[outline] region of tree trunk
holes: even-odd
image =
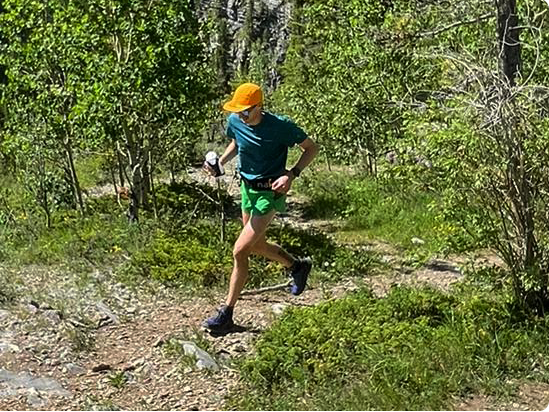
[[[147,210],[150,210],[150,206],[149,195],[151,188],[149,172],[150,170],[149,161],[150,155],[149,157],[150,151],[147,149],[142,149],[141,152],[141,176],[141,195],[140,193],[141,203],[142,207]]]
[[[152,197],[153,203],[153,207],[154,215],[155,219],[158,219],[158,208],[154,183],[153,176],[153,169],[152,154],[150,150],[149,152],[148,171],[150,192]]]
[[[84,216],[85,214],[85,208],[82,195],[82,191],[79,182],[74,162],[73,152],[71,142],[68,136],[64,140],[64,148],[65,148],[67,164],[70,174],[71,183],[72,185],[76,203],[80,210],[81,215]]]
[[[130,192],[130,203],[128,213],[128,219],[130,223],[137,223],[139,219],[139,200],[136,192],[134,188],[133,186]]]
[[[39,180],[39,192],[37,198],[39,204],[42,208],[46,216],[46,227],[50,230],[52,226],[50,207],[48,197],[48,190],[45,184],[44,178],[46,178],[46,174],[45,165],[42,159],[40,159],[38,164],[39,174],[38,178]]]
[[[130,202],[128,214],[128,218],[130,222],[138,222],[139,216],[139,209],[141,205],[142,185],[142,169],[143,165],[140,156],[140,151],[135,138],[134,131],[129,128],[125,120],[122,118],[122,123],[125,140],[125,144],[130,168],[129,185],[130,183]]]
[[[121,151],[119,143],[117,141],[115,150],[117,157],[117,163],[119,179],[119,183],[121,187],[125,187],[125,176],[124,169],[125,169],[123,160],[121,156]]]
[[[521,51],[519,38],[520,34],[516,3],[516,0],[496,0],[497,11],[498,17],[497,22],[497,26],[500,55],[500,68],[505,78],[511,86],[515,85],[516,76],[520,73],[521,65]]]
[[[515,85],[521,70],[521,55],[519,23],[516,0],[496,0],[497,12],[497,24],[499,51],[499,66],[506,86],[502,94],[502,100],[509,108],[501,113],[502,127],[501,135],[508,147],[507,186],[507,200],[511,205],[511,220],[513,224],[512,237],[507,236],[507,242],[512,243],[511,250],[512,260],[509,264],[512,276],[515,299],[523,310],[532,312],[543,316],[549,306],[548,280],[544,263],[545,257],[537,239],[534,215],[534,196],[528,164],[528,155],[525,151],[528,136],[521,133],[513,108],[519,103],[511,96],[510,89]]]

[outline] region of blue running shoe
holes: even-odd
[[[301,294],[304,290],[307,282],[308,276],[312,268],[312,260],[309,258],[304,258],[298,260],[294,266],[290,274],[294,281],[294,282],[291,288],[291,293],[296,296]]]
[[[218,310],[218,314],[204,321],[203,326],[210,330],[215,332],[219,332],[226,331],[234,327],[234,323],[232,318],[233,312],[233,308],[228,306],[223,305]]]

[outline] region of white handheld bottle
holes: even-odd
[[[219,177],[223,176],[225,174],[224,169],[220,162],[219,163],[219,158],[217,154],[213,151],[209,151],[206,155],[205,159],[208,164],[214,169],[215,173],[214,177],[218,178]]]

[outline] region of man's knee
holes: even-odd
[[[250,255],[252,252],[252,248],[250,245],[244,244],[235,244],[234,248],[233,249],[233,257],[238,260],[243,259],[247,259]]]

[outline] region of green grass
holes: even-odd
[[[413,247],[412,239],[415,237],[424,240],[428,249],[432,250],[437,247],[437,240],[432,235],[436,229],[436,221],[429,209],[432,204],[436,202],[434,195],[424,193],[406,197],[397,196],[385,193],[375,189],[365,192],[364,196],[371,196],[371,201],[355,209],[347,210],[348,216],[347,224],[344,230],[352,232],[354,227],[360,229],[370,238],[381,239],[409,248]]]
[[[241,230],[241,223],[235,220],[227,223],[225,241],[221,242],[215,222],[203,220],[195,222],[192,226],[180,227],[176,230],[156,229],[148,246],[134,254],[125,271],[133,274],[153,278],[177,286],[207,287],[225,286],[233,266],[232,246]],[[267,240],[280,244],[295,256],[311,256],[316,265],[312,280],[319,282],[331,282],[339,280],[346,276],[363,276],[370,273],[377,265],[377,258],[372,252],[352,249],[338,245],[323,233],[311,230],[301,230],[287,226],[273,226],[267,232]],[[247,287],[257,287],[284,282],[287,278],[285,269],[279,264],[257,256],[252,256]]]
[[[75,166],[81,188],[85,189],[104,184],[110,183],[111,179],[109,172],[108,160],[106,156],[98,155],[83,155],[85,156],[80,156],[76,159]],[[119,172],[115,171],[116,175]]]
[[[240,410],[452,410],[454,400],[474,392],[504,397],[515,389],[507,382],[513,379],[530,379],[542,382],[549,382],[549,344],[546,338],[549,328],[547,320],[518,318],[507,306],[504,295],[482,292],[475,288],[466,288],[451,295],[429,289],[400,288],[393,288],[386,298],[378,299],[365,289],[342,300],[324,303],[315,307],[290,309],[260,337],[253,356],[240,364],[244,385],[232,394],[228,408]]]
[[[381,176],[376,179],[368,175],[339,172],[315,171],[296,181],[296,191],[309,197],[309,202],[304,211],[309,218],[338,219],[343,223],[341,229],[336,235],[339,240],[349,242],[361,242],[374,239],[381,240],[397,245],[413,253],[424,254],[431,254],[441,251],[463,250],[474,246],[472,239],[467,238],[465,230],[446,218],[443,212],[443,205],[439,195],[433,192],[418,190],[416,186],[405,184],[397,180]],[[414,238],[421,239],[419,243],[412,242]]]
[[[102,263],[132,252],[139,248],[146,240],[146,225],[132,227],[128,225],[127,220],[114,201],[112,207],[112,214],[95,213],[83,218],[72,212],[63,211],[54,214],[53,226],[49,228],[26,219],[10,230],[0,234],[0,261],[8,262],[22,265],[31,264],[54,264],[72,262]]]

